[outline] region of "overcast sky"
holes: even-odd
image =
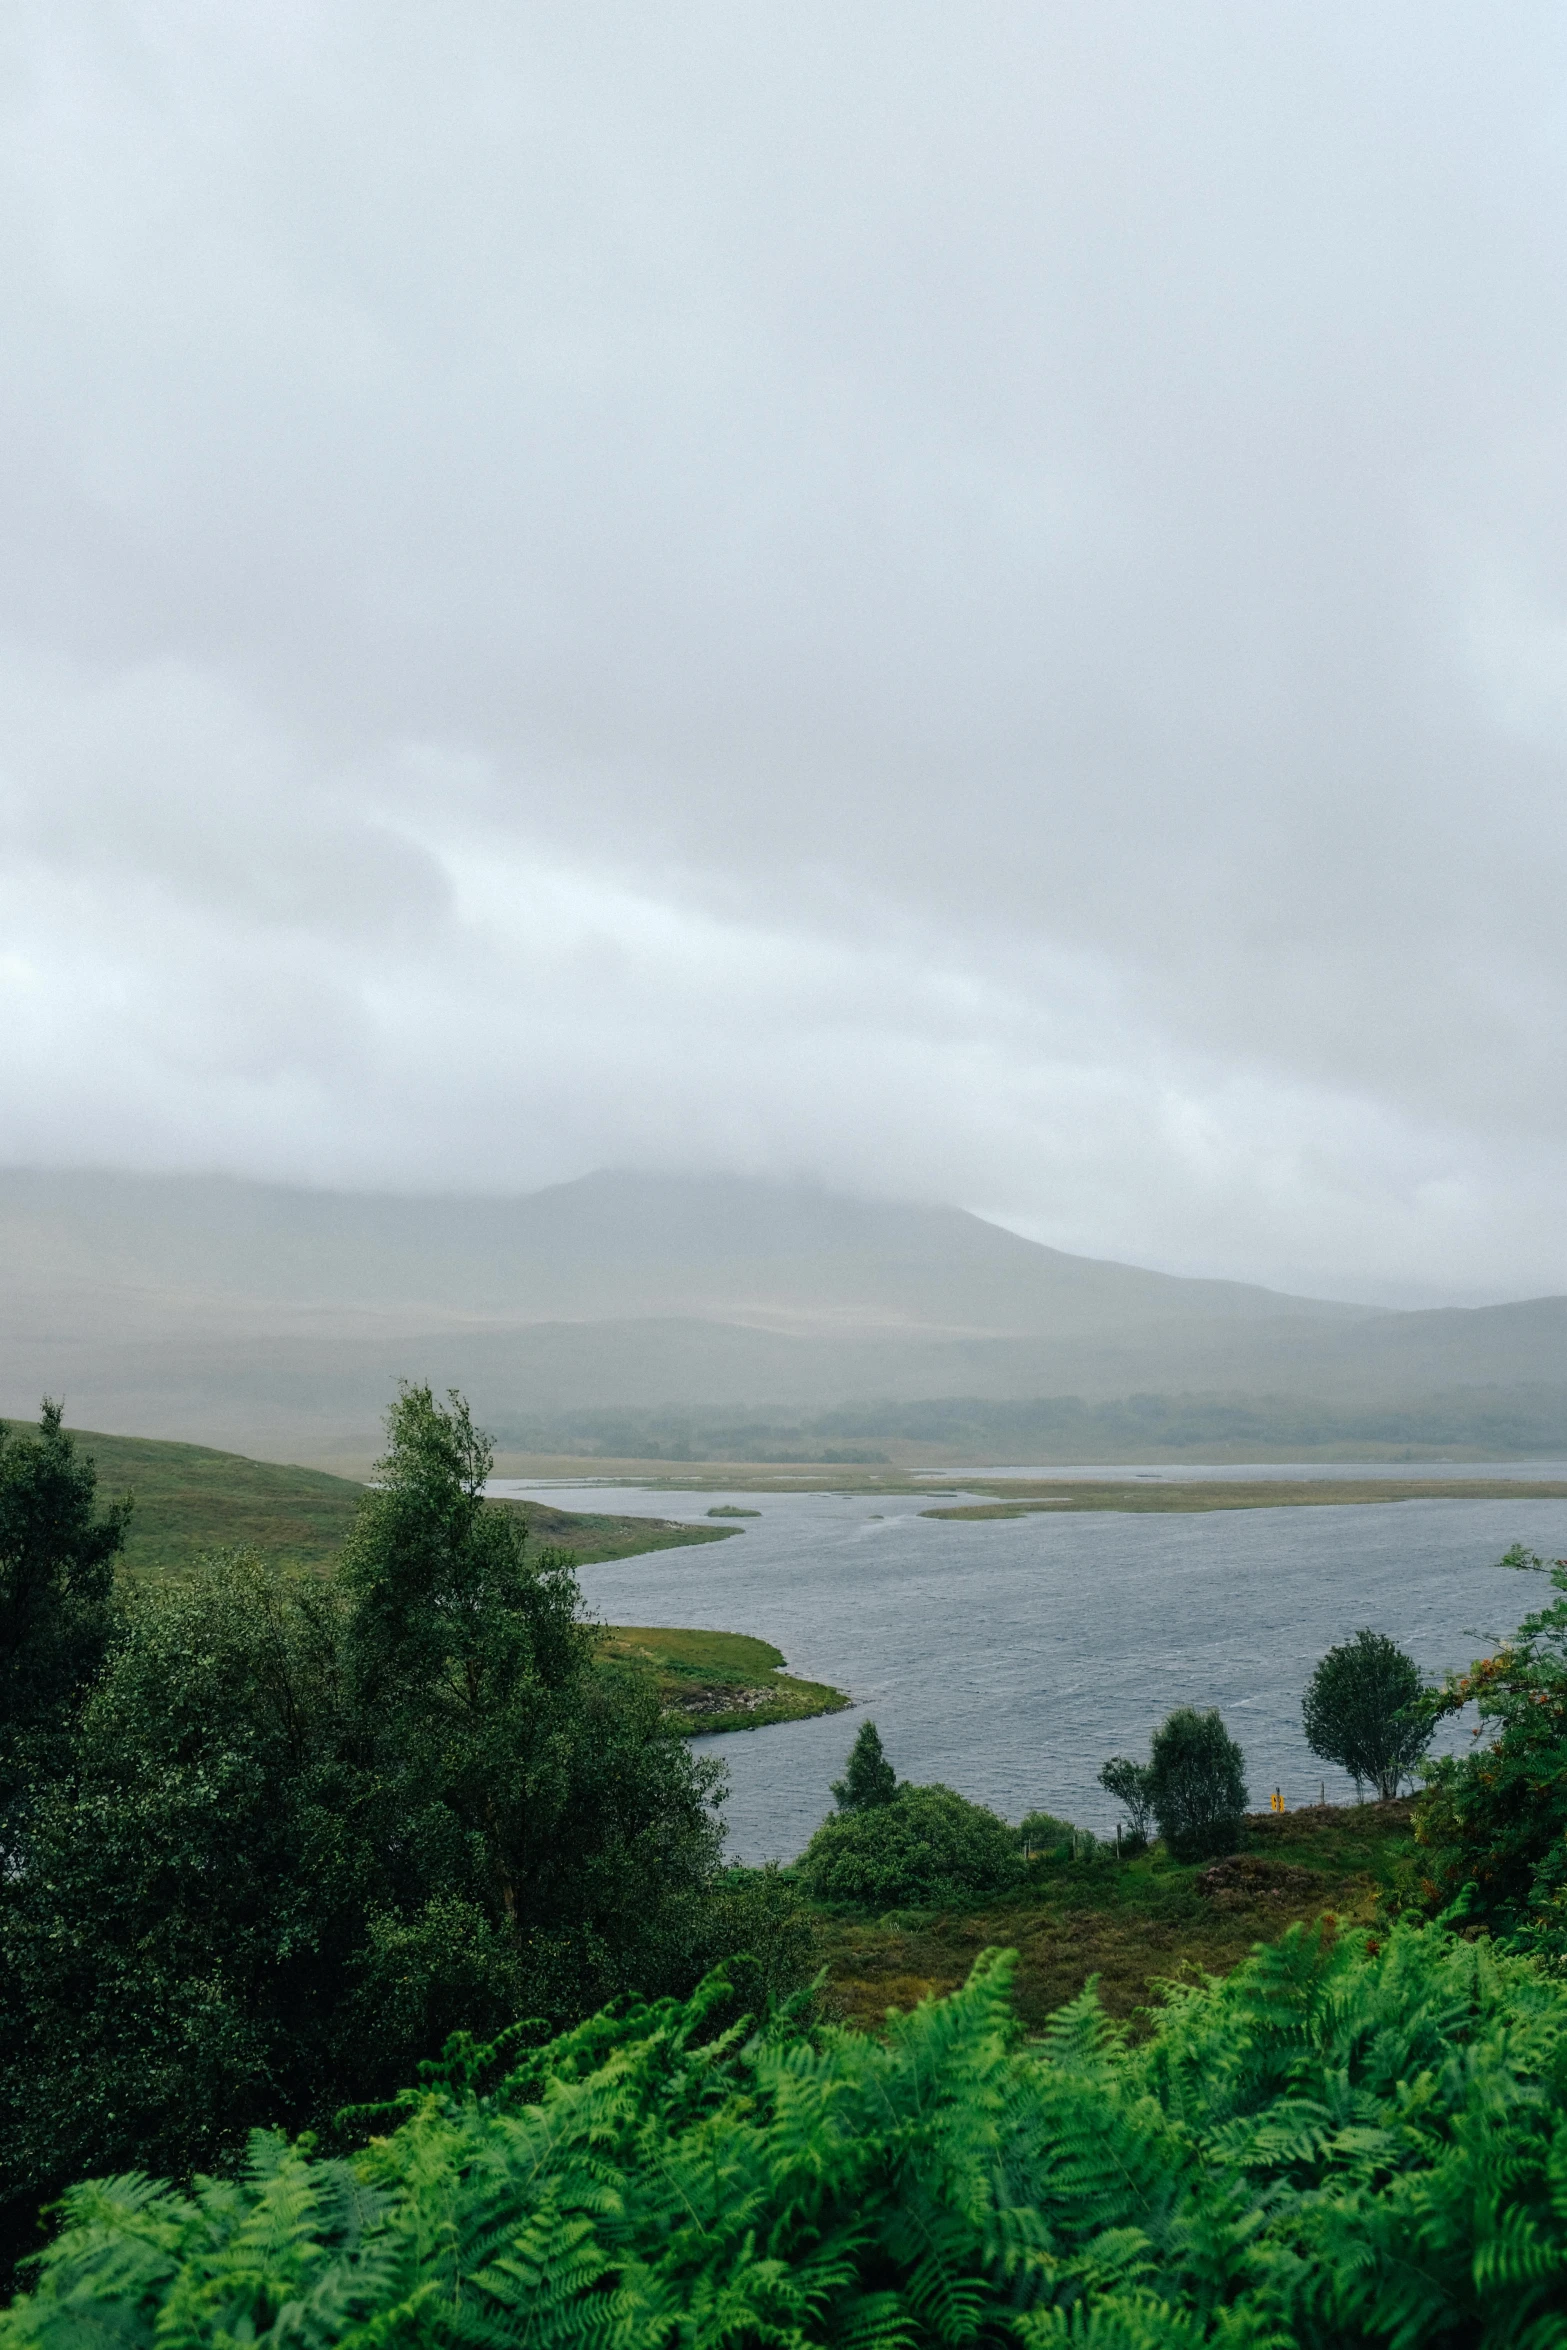
[[[1567,18],[1558,6],[1324,5],[666,5],[12,0],[0,21],[0,1157],[9,1163],[221,1169],[337,1186],[520,1190],[608,1164],[794,1172],[858,1190],[957,1201],[1071,1249],[1335,1294],[1425,1302],[1567,1289],[1567,411]]]

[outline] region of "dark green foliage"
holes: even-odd
[[[367,1793],[345,1760],[337,1607],[324,1586],[279,1587],[255,1564],[231,1560],[170,1595],[137,1599],[108,1671],[86,1707],[68,1774],[37,1788],[22,1866],[0,1903],[4,2059],[0,2061],[0,2177],[13,2197],[95,2166],[146,2163],[175,2172],[222,2157],[262,2117],[301,2126],[342,2081],[340,2006],[349,1995],[369,1913],[387,1888],[377,1861],[377,1826],[351,1798]]]
[[[1043,1811],[1032,1811],[1024,1817],[1017,1833],[1019,1844],[1026,1856],[1036,1859],[1053,1859],[1072,1854],[1078,1832],[1071,1823]]]
[[[1113,1841],[1107,1842],[1093,1833],[1047,1813],[1035,1811],[1027,1814],[1016,1833],[1018,1844],[1026,1860],[1056,1862],[1101,1862],[1115,1859],[1117,1847]]]
[[[1025,2047],[1010,2016],[1007,1961],[984,1958],[964,1991],[892,2021],[884,2038],[833,2028],[714,2032],[732,1997],[720,1978],[692,1999],[612,2010],[528,2054],[457,2047],[403,2103],[401,2126],[348,2161],[259,2136],[240,2177],[178,2193],[131,2175],[74,2190],[31,2297],[0,2318],[0,2350],[147,2350],[267,2341],[301,2350],[578,2350],[711,2350],[1096,2345],[1102,2350],[1415,2350],[1428,2342],[1548,2350],[1567,2334],[1566,1993],[1523,1962],[1406,1924],[1383,1942],[1297,1929],[1227,1979],[1175,1994],[1149,2042],[1128,2049],[1085,1993]]]
[[[1182,1708],[1174,1710],[1153,1736],[1148,1773],[1149,1799],[1163,1839],[1173,1857],[1188,1860],[1231,1851],[1238,1846],[1247,1800],[1242,1749],[1229,1737],[1218,1712]]]
[[[904,1783],[890,1802],[860,1811],[839,1812],[822,1823],[795,1868],[807,1891],[817,1900],[882,1908],[907,1905],[931,1906],[1001,1890],[1020,1879],[1023,1866],[1016,1833],[1000,1816],[941,1785],[917,1786]]]
[[[328,2129],[338,2107],[383,2099],[456,2027],[487,2036],[529,2013],[558,2028],[618,1993],[683,1991],[727,1953],[756,1949],[743,1984],[763,2005],[784,1994],[813,1963],[796,1893],[760,1872],[720,1877],[715,1765],[695,1763],[647,1685],[617,1685],[595,1670],[570,1565],[525,1554],[519,1519],[481,1498],[486,1452],[459,1400],[447,1412],[411,1389],[391,1416],[392,1445],[338,1581],[278,1577],[244,1556],[210,1562],[182,1584],[141,1589],[52,1773],[36,1774],[0,1890],[0,2209],[12,2243],[32,2243],[37,2206],[74,2174],[137,2165],[181,2174],[234,2157],[255,2123]]]
[[[406,1389],[389,1418],[390,1445],[345,1551],[340,1581],[349,1603],[345,1654],[349,1692],[366,1765],[416,1828],[414,1872],[479,1903],[488,1919],[519,1937],[544,2012],[571,2015],[612,1988],[669,1979],[666,1962],[648,1949],[648,1929],[703,1889],[718,1860],[719,1832],[708,1806],[718,1775],[660,1727],[656,1693],[626,1684],[613,1689],[591,1670],[594,1630],[578,1619],[578,1590],[568,1561],[546,1551],[531,1562],[519,1518],[483,1501],[492,1456],[459,1397],[439,1408],[427,1388]],[[634,1950],[638,1972],[628,1977],[621,1962]]]
[[[59,1740],[80,1695],[102,1663],[111,1630],[114,1561],[123,1544],[130,1511],[128,1498],[95,1517],[96,1476],[91,1459],[77,1455],[73,1438],[62,1429],[60,1406],[45,1399],[37,1435],[18,1436],[0,1421],[0,1823],[34,1770],[49,1768],[51,1742]]]
[[[832,1783],[832,1791],[838,1809],[843,1813],[871,1809],[890,1803],[898,1787],[894,1768],[886,1758],[875,1724],[868,1720],[861,1726],[847,1762],[844,1780]]]
[[[389,1447],[360,1506],[342,1557],[339,1580],[353,1607],[348,1649],[356,1701],[368,1718],[396,1718],[401,1729],[428,1725],[438,1741],[466,1738],[527,1679],[558,1687],[582,1670],[592,1635],[577,1621],[573,1580],[550,1552],[535,1565],[525,1557],[525,1530],[513,1513],[487,1505],[483,1489],[493,1467],[493,1452],[457,1393],[441,1408],[428,1387],[405,1386],[388,1416]]]
[[[1365,1628],[1350,1641],[1331,1648],[1316,1666],[1303,1698],[1303,1727],[1311,1752],[1350,1773],[1359,1795],[1368,1781],[1381,1801],[1395,1798],[1430,1743],[1436,1722],[1419,1708],[1422,1685],[1417,1665],[1389,1637]]]
[[[1121,1804],[1126,1813],[1130,1842],[1140,1850],[1146,1843],[1154,1817],[1153,1775],[1151,1767],[1120,1756],[1111,1758],[1102,1766],[1098,1775],[1100,1784]]]
[[[719,1874],[700,1915],[691,1957],[721,1968],[732,1989],[727,2009],[720,2001],[713,2014],[726,2024],[745,2014],[770,2017],[797,2001],[821,1965],[818,1918],[803,1900],[793,1878],[771,1863],[761,1868],[734,1867]]]
[[[1483,1741],[1462,1757],[1443,1757],[1426,1767],[1427,1793],[1416,1814],[1416,1835],[1429,1854],[1425,1896],[1439,1910],[1457,1902],[1469,1919],[1534,1951],[1559,1970],[1567,1969],[1567,1561],[1547,1562],[1516,1546],[1500,1563],[1548,1575],[1559,1598],[1526,1618],[1504,1648],[1450,1679],[1426,1701],[1433,1721],[1477,1705]]]

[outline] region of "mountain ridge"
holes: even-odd
[[[859,1199],[813,1185],[758,1178],[647,1176],[609,1169],[518,1196],[338,1193],[218,1177],[157,1177],[0,1170],[0,1250],[46,1268],[54,1283],[105,1288],[172,1293],[253,1310],[259,1304],[389,1310],[471,1313],[493,1318],[618,1320],[703,1307],[722,1318],[881,1315],[892,1323],[971,1334],[1059,1327],[1086,1306],[1096,1326],[1117,1309],[1143,1320],[1171,1315],[1365,1317],[1387,1309],[1296,1296],[1254,1284],[1167,1273],[1053,1249],[961,1208]]]
[[[43,1392],[66,1392],[74,1417],[130,1434],[173,1435],[304,1458],[368,1457],[399,1375],[463,1387],[486,1423],[499,1427],[609,1408],[784,1409],[797,1415],[880,1400],[1278,1394],[1382,1407],[1417,1396],[1503,1389],[1563,1394],[1567,1449],[1567,1299],[1401,1310],[1316,1299],[1072,1256],[957,1209],[857,1199],[813,1186],[734,1177],[641,1176],[609,1170],[512,1199],[309,1192],[221,1177],[157,1177],[0,1171],[0,1410],[25,1415]]]

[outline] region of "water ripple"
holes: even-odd
[[[1310,1756],[1300,1732],[1300,1691],[1322,1650],[1366,1623],[1397,1638],[1432,1675],[1480,1654],[1546,1598],[1545,1585],[1494,1565],[1515,1540],[1550,1556],[1567,1549],[1567,1501],[1426,1501],[1177,1515],[1063,1514],[971,1523],[922,1519],[919,1496],[734,1495],[763,1513],[730,1542],[587,1567],[580,1576],[591,1607],[608,1620],[735,1629],[774,1641],[795,1672],[842,1686],[873,1713],[900,1775],[943,1780],[1015,1818],[1034,1806],[1104,1829],[1116,1816],[1095,1775],[1111,1752],[1145,1753],[1150,1729],[1176,1703],[1219,1704],[1245,1747],[1254,1803],[1278,1784],[1290,1804],[1351,1794],[1348,1782]],[[792,1858],[827,1811],[857,1717],[842,1715],[702,1741],[730,1767],[730,1846],[738,1859]],[[616,1492],[615,1508],[698,1518],[727,1495]],[[581,1492],[527,1490],[567,1507],[583,1505]]]

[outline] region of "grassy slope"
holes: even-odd
[[[783,1653],[765,1641],[736,1633],[609,1626],[600,1654],[612,1669],[655,1672],[664,1708],[688,1732],[698,1734],[764,1726],[841,1709],[851,1701],[839,1690],[782,1674]]]
[[[180,1572],[207,1550],[249,1546],[285,1566],[325,1570],[347,1535],[363,1486],[326,1472],[261,1461],[197,1445],[75,1431],[80,1449],[96,1462],[101,1502],[133,1489],[136,1498],[124,1560],[133,1571]],[[540,1544],[568,1550],[580,1565],[678,1545],[722,1540],[738,1529],[608,1514],[568,1514],[535,1503],[516,1503]]]
[[[136,1499],[124,1560],[133,1573],[179,1574],[210,1550],[245,1546],[288,1568],[327,1571],[350,1527],[363,1487],[352,1481],[307,1469],[258,1461],[205,1447],[77,1431],[80,1446],[97,1464],[100,1502],[133,1489]],[[762,1641],[730,1633],[611,1627],[604,1652],[619,1670],[656,1673],[662,1701],[685,1729],[711,1731],[805,1718],[849,1703],[839,1691],[779,1674],[783,1655]],[[522,1513],[536,1542],[588,1564],[678,1545],[718,1541],[741,1529],[732,1525],[692,1525],[613,1514],[563,1512],[537,1502],[503,1504]]]
[[[1248,1822],[1246,1854],[1205,1888],[1206,1863],[1182,1867],[1158,1852],[1130,1862],[1037,1862],[1019,1893],[962,1911],[823,1917],[822,1932],[834,2003],[849,2021],[877,2024],[889,2007],[909,2008],[925,1995],[957,1987],[983,1947],[999,1945],[1019,1950],[1018,2012],[1034,2028],[1096,1974],[1109,2013],[1127,2018],[1154,1996],[1159,1983],[1187,1972],[1227,1972],[1259,1941],[1275,1939],[1289,1924],[1331,1912],[1347,1922],[1370,1922],[1381,1890],[1407,1871],[1414,1851],[1408,1801],[1261,1815]]]
[[[96,1464],[100,1503],[132,1490],[135,1500],[124,1557],[130,1570],[178,1573],[205,1551],[250,1546],[283,1565],[321,1569],[334,1557],[349,1529],[362,1488],[322,1472],[252,1459],[196,1445],[122,1437],[77,1430],[77,1445]]]

